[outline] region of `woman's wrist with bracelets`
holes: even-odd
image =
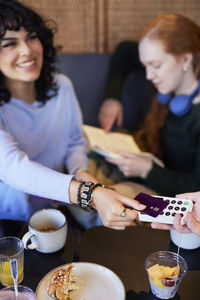
[[[91,209],[92,207],[92,194],[94,190],[98,187],[103,187],[103,185],[99,183],[95,184],[92,182],[81,182],[79,185],[77,195],[77,200],[79,205],[83,208],[87,209]]]

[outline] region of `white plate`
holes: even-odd
[[[54,269],[45,275],[38,285],[36,291],[36,295],[38,300],[48,300],[53,299],[47,295],[47,291],[53,272],[61,267],[67,266],[74,265],[73,274],[77,279],[77,283],[79,287],[74,296],[73,295],[73,300],[109,300],[113,299],[118,300],[125,300],[125,289],[123,284],[119,277],[113,272],[107,268],[103,266],[91,263],[79,262],[81,263],[73,263],[60,266]]]

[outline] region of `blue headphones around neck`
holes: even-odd
[[[185,95],[179,94],[181,95],[175,95],[173,98],[171,94],[164,94],[158,93],[157,95],[157,101],[163,104],[167,104],[170,100],[169,107],[170,111],[175,115],[178,116],[182,116],[186,114],[191,108],[193,99],[200,90],[200,81],[199,79],[197,87],[194,90],[190,95]]]

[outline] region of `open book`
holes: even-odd
[[[92,126],[87,125],[83,125],[83,127],[84,133],[88,141],[90,150],[99,154],[104,157],[109,158],[115,159],[120,158],[120,155],[116,152],[124,151],[122,152],[127,152],[148,157],[149,157],[153,160],[159,165],[163,167],[164,165],[162,161],[161,161],[150,153],[146,152],[142,152],[131,135],[117,132],[112,132],[106,133],[103,129]]]

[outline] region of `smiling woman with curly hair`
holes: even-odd
[[[82,126],[82,117],[72,84],[68,77],[55,72],[54,62],[55,62],[56,49],[53,45],[54,29],[46,25],[51,24],[46,22],[33,10],[14,0],[0,0],[0,145],[0,218],[27,220],[36,209],[52,206],[52,200],[56,200],[63,204],[78,204],[82,207],[73,207],[73,216],[85,227],[101,224],[117,229],[122,229],[131,224],[132,220],[136,218],[137,214],[135,210],[127,209],[125,214],[125,205],[138,209],[142,207],[137,202],[124,196],[97,183],[96,179],[87,172],[87,152],[86,141],[83,137]],[[95,211],[83,210],[83,208],[95,208]]]
[[[56,84],[53,80],[53,75],[52,75],[55,71],[55,67],[56,49],[53,44],[54,34],[57,30],[57,25],[54,20],[50,20],[44,21],[41,16],[36,13],[32,10],[25,6],[22,6],[20,3],[11,1],[0,1],[1,8],[0,13],[0,39],[2,40],[5,35],[7,30],[14,31],[19,31],[22,26],[28,33],[36,33],[38,38],[42,44],[43,50],[43,64],[39,78],[36,81],[37,100],[44,103],[53,96],[57,94],[57,88]],[[9,102],[11,96],[10,91],[6,88],[3,74],[0,71],[0,105],[6,102]],[[48,94],[50,89],[55,93]]]

